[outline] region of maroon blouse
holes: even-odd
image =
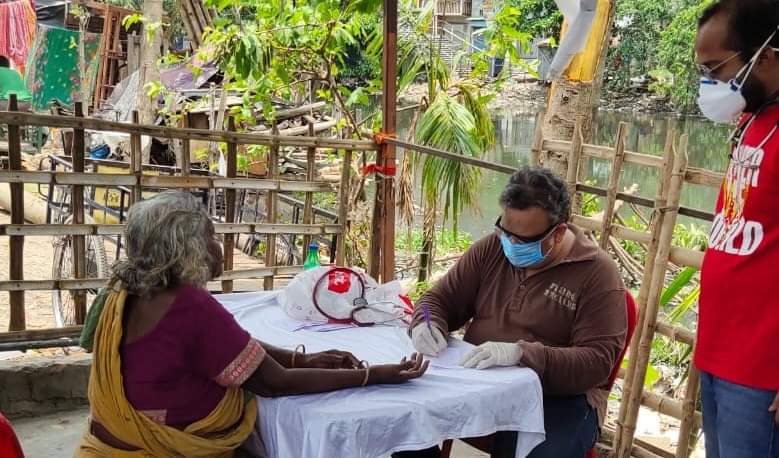
[[[259,366],[265,355],[264,349],[238,324],[230,313],[205,290],[192,286],[180,287],[170,308],[152,331],[134,342],[122,345],[121,352],[123,383],[127,399],[134,408],[159,423],[182,428],[206,417],[218,404],[225,394],[227,387],[240,387]]]

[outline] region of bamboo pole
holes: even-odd
[[[352,151],[345,150],[343,153],[343,159],[341,185],[339,202],[338,221],[342,228],[341,233],[337,238],[336,257],[336,264],[339,266],[345,266],[345,239],[348,233],[348,214],[350,187],[350,176],[352,161]]]
[[[64,128],[75,128],[106,131],[112,131],[154,137],[161,137],[219,142],[234,142],[240,144],[258,145],[300,147],[314,146],[318,148],[341,149],[348,149],[359,151],[374,151],[379,148],[373,141],[350,139],[333,139],[321,137],[291,136],[284,136],[276,134],[241,133],[219,130],[197,129],[123,123],[92,118],[74,118],[74,117],[13,112],[0,112],[0,124],[10,124],[26,126],[40,126]]]
[[[684,343],[688,345],[693,346],[695,342],[695,333],[686,329],[661,322],[657,322],[657,333],[661,334],[677,342]]]
[[[229,271],[233,270],[234,258],[235,236],[231,233],[224,235],[224,256],[223,260],[224,264],[224,271]],[[236,189],[225,189],[225,223],[230,224],[235,223],[236,211]],[[237,175],[237,145],[231,142],[227,144],[227,178],[235,178]],[[231,280],[224,280],[222,283],[222,293],[233,293],[233,284]],[[234,117],[231,116],[228,121],[228,131],[235,131],[235,124]]]
[[[81,279],[86,278],[86,255],[86,240],[84,235],[72,235],[74,278]],[[83,129],[74,129],[73,134],[72,168],[74,173],[84,173],[85,167],[85,133]],[[73,184],[71,188],[72,215],[71,224],[84,224],[85,215],[84,196],[84,186],[80,184]],[[73,295],[75,310],[75,319],[77,324],[83,324],[86,317],[86,295],[84,291],[76,291]],[[74,116],[83,117],[83,106],[81,102],[76,102]]]
[[[639,402],[652,344],[654,338],[660,297],[664,286],[665,274],[667,270],[670,251],[682,187],[684,183],[684,176],[687,164],[687,146],[688,136],[681,136],[679,148],[674,157],[673,167],[668,190],[666,206],[659,211],[666,213],[660,232],[659,244],[652,268],[653,272],[650,286],[647,292],[647,299],[642,332],[640,338],[638,349],[631,361],[635,366],[630,396],[630,401],[623,424],[622,439],[617,452],[617,458],[629,458],[638,415]]]
[[[689,366],[689,371],[683,404],[683,409],[675,457],[678,458],[687,458],[691,453],[690,447],[695,429],[699,429],[695,425],[695,415],[700,379],[700,373],[691,362]]]
[[[81,291],[89,289],[99,289],[105,285],[107,278],[94,278],[96,279],[49,280],[0,281],[0,291],[45,291],[54,290]],[[220,288],[222,280],[254,279],[299,273],[302,269],[302,266],[276,266],[274,267],[263,267],[235,270],[223,273],[220,277],[213,280],[214,289]]]
[[[15,171],[13,172],[0,172],[0,183],[23,183],[63,185],[124,186],[171,188],[215,188],[269,190],[280,192],[336,192],[333,183],[323,182],[310,182],[293,180],[271,179],[236,178],[200,176],[148,176],[138,175],[140,177],[109,174],[62,172],[49,172]]]
[[[191,172],[191,144],[189,139],[181,139],[180,154],[180,163],[176,165],[180,167],[182,177],[183,176],[189,176]],[[189,128],[189,115],[185,113],[182,117],[182,128]]]
[[[268,175],[274,179],[278,179],[279,173],[279,145],[277,143],[271,146],[268,157]],[[276,224],[278,199],[276,191],[270,191],[267,193],[266,208],[266,221],[271,224]],[[275,267],[276,263],[276,238],[274,234],[269,234],[266,239],[265,266],[269,268]],[[273,290],[274,281],[273,276],[266,276],[264,279],[264,290]],[[277,126],[273,125],[274,133],[278,131]]]
[[[131,134],[130,142],[131,154],[130,161],[131,165],[130,170],[130,174],[134,176],[135,180],[133,187],[133,192],[131,198],[131,205],[141,201],[142,197],[142,188],[141,184],[142,172],[142,156],[141,137],[137,134]],[[132,121],[133,125],[137,125],[139,122],[139,114],[137,110],[132,111]]]
[[[51,224],[0,224],[0,235],[15,236],[97,236],[122,235],[127,224],[73,224],[69,225]],[[340,234],[342,230],[341,224],[278,224],[246,223],[236,224],[218,223],[214,225],[216,234],[279,234],[302,235],[323,235]]]
[[[58,328],[35,330],[31,330],[11,332],[0,333],[0,343],[7,343],[22,342],[34,340],[43,340],[72,337],[79,337],[83,326],[73,326],[71,327]]]
[[[316,149],[310,146],[307,151],[306,181],[313,181],[315,177],[316,159]],[[310,191],[305,194],[305,200],[303,218],[303,224],[312,224],[314,219],[313,208],[313,195]],[[309,244],[311,243],[311,236],[303,236],[303,249],[304,257],[307,252]],[[314,136],[314,122],[308,122],[309,136]]]
[[[673,129],[669,129],[666,138],[664,154],[662,159],[664,166],[661,170],[661,179],[657,191],[654,205],[655,211],[649,226],[650,237],[647,243],[647,251],[645,261],[644,276],[637,299],[638,317],[636,331],[629,345],[628,354],[629,362],[625,379],[616,428],[614,450],[619,450],[622,444],[624,423],[634,397],[634,391],[636,368],[634,358],[637,352],[640,337],[643,331],[646,313],[648,292],[654,271],[653,267],[657,254],[660,241],[660,230],[666,214],[659,210],[666,206],[666,195],[673,171],[674,143],[675,133]],[[642,386],[638,386],[637,390],[643,390]]]
[[[192,41],[193,46],[196,50],[200,45],[200,39],[199,35],[197,35],[192,23],[193,19],[193,14],[187,7],[187,0],[178,0],[177,2],[179,9],[180,14],[185,31],[187,35]]]
[[[600,247],[605,250],[608,248],[615,211],[615,206],[617,199],[617,194],[624,156],[625,144],[625,139],[627,132],[627,126],[624,122],[620,122],[618,127],[609,183],[607,188],[608,192],[605,205],[600,236]]]
[[[9,240],[9,280],[14,281],[24,280],[24,236],[11,236]],[[25,305],[25,291],[15,291],[9,293],[10,308],[9,331],[22,331],[26,329]],[[8,125],[8,145],[9,167],[11,171],[22,169],[21,145],[19,126]],[[11,224],[24,224],[24,183],[11,183],[10,187],[11,199]],[[11,93],[9,100],[9,111],[16,111],[18,106],[16,94]]]

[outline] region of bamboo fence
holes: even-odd
[[[677,216],[682,215],[710,222],[715,216],[710,212],[680,206],[680,194],[685,184],[719,187],[724,176],[720,173],[687,166],[687,135],[677,138],[673,130],[668,132],[663,156],[655,156],[626,150],[625,140],[629,128],[622,122],[618,127],[614,146],[600,146],[583,143],[580,127],[577,123],[571,142],[544,139],[538,122],[531,152],[531,163],[538,164],[548,155],[567,157],[568,169],[564,178],[572,195],[586,193],[605,198],[603,213],[596,217],[573,214],[572,222],[582,228],[599,234],[600,246],[607,247],[612,239],[630,240],[646,245],[647,253],[638,299],[639,316],[635,334],[629,346],[628,367],[620,376],[625,380],[616,431],[607,429],[603,435],[613,439],[613,448],[618,457],[647,456],[687,457],[694,432],[701,428],[701,415],[697,408],[699,377],[697,370],[690,365],[688,384],[682,401],[645,390],[643,386],[653,339],[658,334],[693,347],[695,339],[694,332],[658,320],[659,304],[669,263],[681,266],[701,267],[704,252],[671,245]],[[641,404],[681,422],[677,447],[674,454],[634,437],[638,413]],[[618,190],[624,164],[631,164],[658,169],[661,177],[655,198],[651,199]],[[509,174],[515,172],[515,167],[475,158],[465,157],[437,149],[390,138],[383,140],[401,148],[456,161],[489,170]],[[613,222],[616,210],[624,202],[651,209],[652,216],[646,233]],[[611,170],[607,189],[585,184],[585,163],[593,159],[611,161]]]
[[[119,224],[84,224],[83,203],[75,201],[73,224],[39,225],[24,223],[24,183],[71,186],[75,196],[82,195],[83,186],[125,186],[132,189],[136,202],[144,188],[226,189],[227,208],[234,207],[236,190],[265,190],[269,215],[264,223],[236,224],[234,210],[226,212],[226,221],[216,225],[217,233],[225,234],[225,248],[230,247],[236,234],[261,234],[266,236],[267,253],[273,253],[276,235],[301,234],[306,244],[314,235],[339,234],[336,252],[337,263],[343,263],[349,189],[350,159],[353,152],[377,151],[389,145],[460,162],[485,169],[511,174],[515,167],[417,145],[391,137],[383,139],[384,145],[364,140],[347,140],[279,135],[275,129],[272,134],[236,133],[231,122],[227,131],[164,127],[117,123],[75,116],[67,117],[18,113],[12,105],[8,112],[0,112],[0,124],[7,124],[9,136],[9,171],[0,171],[0,183],[9,183],[12,192],[11,224],[0,225],[0,236],[10,237],[10,279],[0,282],[0,291],[8,291],[11,299],[11,332],[0,333],[0,344],[23,343],[29,348],[48,346],[56,339],[77,337],[80,327],[39,330],[24,330],[24,291],[65,289],[78,292],[102,286],[104,279],[84,279],[84,242],[77,242],[75,279],[24,280],[22,251],[25,235],[71,235],[76,241],[88,236],[122,234],[123,226]],[[687,137],[668,132],[663,156],[654,156],[626,150],[627,125],[621,124],[617,129],[615,146],[600,146],[583,143],[578,127],[571,141],[548,140],[537,129],[531,150],[531,162],[540,163],[546,155],[566,156],[569,168],[564,179],[573,194],[587,193],[606,198],[601,216],[572,215],[572,223],[598,234],[601,246],[607,246],[612,239],[630,240],[646,245],[647,255],[638,296],[639,316],[636,332],[629,346],[629,365],[621,375],[624,380],[623,395],[615,430],[606,429],[603,435],[612,438],[616,456],[664,456],[687,457],[694,432],[700,429],[701,416],[697,409],[699,373],[690,366],[688,384],[682,400],[644,390],[643,384],[654,337],[658,334],[693,347],[696,336],[690,331],[659,320],[659,302],[669,264],[701,268],[703,252],[672,245],[673,230],[679,214],[711,222],[714,214],[680,205],[680,195],[685,184],[719,187],[723,174],[687,166]],[[180,176],[151,176],[142,174],[140,143],[143,135],[181,140],[185,151],[192,139],[227,143],[227,177],[196,176],[190,173],[189,164],[183,160]],[[336,150],[344,157],[338,209],[338,224],[313,224],[313,192],[336,192],[331,184],[314,181],[310,166],[305,181],[283,180],[278,171],[279,150],[284,147],[305,148],[309,166],[320,149]],[[22,171],[19,127],[30,125],[74,129],[73,172]],[[127,175],[84,174],[84,129],[125,132],[131,135],[132,160]],[[681,422],[678,445],[674,454],[634,438],[638,413],[641,404]],[[265,289],[274,288],[274,276],[297,273],[301,266],[278,266],[271,254],[266,257],[264,266],[251,269],[232,270],[232,250],[226,249],[225,271],[220,279],[222,291],[232,291],[234,280],[262,278]],[[658,168],[661,177],[654,200],[617,189],[624,164]],[[236,150],[242,144],[270,146],[268,178],[236,178]],[[303,224],[291,225],[277,223],[279,192],[296,191],[305,193]],[[615,223],[616,208],[624,202],[652,209],[647,231],[640,231]],[[585,184],[585,164],[592,159],[611,161],[611,174],[606,189]]]
[[[0,345],[3,349],[63,346],[62,338],[71,341],[79,334],[80,326],[54,329],[26,330],[25,291],[58,290],[72,292],[76,306],[76,322],[83,323],[86,310],[86,290],[99,288],[105,284],[106,278],[86,278],[87,255],[84,241],[87,236],[122,235],[125,224],[85,224],[84,188],[90,186],[131,187],[131,202],[139,201],[145,188],[164,189],[225,190],[225,219],[215,225],[216,233],[224,234],[225,246],[224,274],[208,287],[230,293],[236,280],[264,279],[264,288],[272,289],[275,276],[296,274],[303,267],[278,265],[273,247],[277,235],[300,235],[309,238],[320,235],[337,235],[336,263],[344,262],[344,237],[347,231],[348,202],[352,152],[376,151],[377,147],[372,141],[331,139],[311,136],[294,136],[236,133],[231,119],[228,131],[215,131],[142,125],[137,123],[137,112],[133,118],[134,122],[125,124],[82,117],[82,110],[79,103],[74,117],[30,114],[19,112],[13,98],[8,111],[0,112],[0,124],[8,125],[8,170],[0,170],[0,183],[8,183],[11,191],[11,224],[0,224],[0,235],[9,237],[9,278],[0,280],[0,290],[10,294],[10,315],[9,332],[0,332]],[[140,163],[142,136],[164,137],[182,142],[186,151],[191,140],[207,140],[226,143],[227,147],[227,177],[192,175],[189,161],[182,161],[183,168],[177,176],[155,176],[141,173],[149,167]],[[23,169],[19,127],[32,125],[74,129],[73,171],[29,171]],[[74,278],[24,280],[24,239],[31,236],[69,236],[73,239]],[[85,129],[126,133],[131,135],[130,166],[125,174],[85,173]],[[279,173],[279,150],[287,147],[306,148],[310,159],[320,150],[334,152],[344,157],[341,183],[338,187],[323,181],[315,181],[312,172],[303,180],[284,179]],[[69,186],[72,194],[72,224],[28,224],[24,220],[25,184]],[[238,234],[257,234],[266,236],[267,246],[264,265],[258,261],[258,268],[233,270],[233,247]],[[269,162],[269,176],[265,178],[237,178],[237,150],[240,145],[266,145],[270,147]],[[266,195],[268,213],[263,223],[236,223],[236,194],[238,190],[264,191]],[[284,197],[280,192],[303,192],[306,197],[306,215],[304,224],[283,224],[278,222],[278,201]],[[337,224],[314,224],[313,193],[340,193]]]
[[[599,232],[601,245],[605,248],[611,238],[637,241],[647,246],[645,266],[637,301],[639,314],[635,335],[629,345],[627,370],[623,374],[624,381],[620,409],[613,438],[613,450],[619,458],[633,456],[666,456],[689,457],[693,432],[700,429],[701,417],[697,409],[699,374],[690,363],[687,385],[682,402],[667,396],[644,391],[644,381],[649,361],[652,343],[657,333],[694,347],[693,332],[659,321],[659,305],[670,261],[679,266],[701,267],[703,252],[672,246],[673,234],[678,215],[683,214],[709,221],[713,219],[712,214],[692,209],[684,209],[680,204],[681,191],[685,183],[719,187],[723,177],[720,173],[689,167],[687,162],[687,136],[683,135],[677,140],[673,131],[669,131],[663,156],[651,156],[625,150],[626,125],[622,122],[618,128],[614,147],[605,147],[583,144],[575,135],[572,142],[540,140],[535,146],[534,157],[543,158],[546,153],[567,155],[569,169],[567,174],[568,186],[580,192],[593,192],[606,198],[602,219],[574,215],[573,222],[584,228]],[[634,438],[639,408],[641,404],[681,421],[675,454],[656,448]],[[653,202],[618,193],[618,187],[624,163],[629,163],[658,168],[661,176],[656,196]],[[652,209],[652,217],[647,232],[641,232],[613,223],[615,205],[622,199]],[[579,183],[582,162],[591,158],[609,160],[611,164],[608,187],[602,190]]]

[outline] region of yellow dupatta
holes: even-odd
[[[247,403],[240,388],[229,388],[224,397],[217,406],[207,417],[180,430],[159,424],[135,410],[126,399],[121,372],[120,347],[122,336],[122,319],[127,290],[112,290],[107,298],[96,330],[93,363],[91,370],[88,392],[92,418],[103,426],[117,439],[141,450],[132,452],[119,450],[105,444],[87,431],[76,453],[76,458],[105,457],[168,457],[173,456],[196,457],[230,457],[237,448],[247,440],[253,430],[257,415],[257,402],[253,395]]]

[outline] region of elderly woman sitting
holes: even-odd
[[[251,436],[258,413],[255,395],[278,396],[324,392],[381,383],[400,383],[421,376],[428,367],[417,354],[396,364],[362,368],[352,354],[336,351],[304,355],[277,348],[252,338],[205,288],[207,282],[221,274],[222,252],[209,217],[196,198],[184,192],[166,192],[132,206],[128,216],[126,238],[126,259],[118,262],[108,286],[99,296],[90,310],[82,341],[87,346],[93,340],[94,360],[88,387],[92,421],[75,456],[230,456]]]

